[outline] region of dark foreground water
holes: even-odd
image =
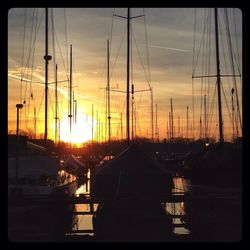
[[[177,215],[184,215],[180,218],[173,218],[173,222],[176,226],[174,229],[174,235],[179,236],[173,239],[173,241],[184,240],[196,242],[236,242],[241,240],[242,234],[242,192],[241,188],[227,188],[211,187],[203,185],[194,185],[190,180],[178,177],[174,179],[175,188],[173,190],[174,193],[179,192],[189,193],[191,198],[183,202],[173,203],[166,203],[166,208],[169,213]],[[75,229],[84,230],[93,230],[92,219],[92,215],[78,215],[78,222]],[[76,205],[76,211],[89,211],[90,209],[88,205]],[[77,194],[86,193],[86,185],[84,185],[79,188]]]
[[[189,180],[181,178],[174,178],[175,187],[172,192],[182,192],[189,193],[191,198],[183,202],[175,203],[166,203],[166,210],[173,215],[184,215],[180,218],[173,218],[173,222],[176,226],[174,229],[174,235],[179,237],[173,238],[173,241],[216,242],[216,241],[231,242],[236,242],[240,240],[242,236],[242,209],[241,188],[218,188],[201,185],[195,185]],[[72,211],[91,211],[88,204],[77,205],[70,207],[63,204],[26,204],[21,202],[17,204],[9,204],[8,219],[8,236],[10,241],[64,241],[70,239],[94,241],[94,234],[89,231],[86,234],[76,230],[93,230],[92,219],[92,215],[72,215]],[[89,182],[79,187],[75,195],[85,194],[89,193]],[[68,234],[72,229],[75,233]],[[98,208],[96,203],[93,210]]]

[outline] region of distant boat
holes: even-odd
[[[224,139],[223,122],[221,94],[222,88],[221,77],[231,77],[234,79],[235,89],[237,89],[235,72],[232,51],[232,47],[229,45],[229,57],[232,68],[233,75],[221,75],[220,62],[219,41],[223,41],[219,37],[219,26],[218,9],[214,8],[214,22],[216,62],[216,75],[211,75],[197,76],[197,78],[216,77],[216,81],[218,102],[217,107],[218,111],[219,131],[219,141],[215,143],[208,141],[206,127],[206,119],[205,122],[205,138],[194,142],[190,152],[187,156],[185,160],[184,172],[186,177],[189,177],[195,183],[214,186],[222,186],[227,187],[231,186],[240,187],[242,186],[242,144],[240,138],[234,142],[225,142]],[[238,97],[236,94],[237,100],[237,121],[239,122],[241,128],[241,120],[238,102]],[[229,24],[228,22],[227,31],[227,35],[229,39],[228,43],[231,44],[229,28]],[[234,108],[233,95],[234,91],[232,88],[232,114],[234,114]],[[227,11],[225,8],[224,17],[228,18]],[[232,115],[233,128],[234,126],[234,115]],[[204,98],[204,107],[206,102]],[[225,23],[228,21],[226,18]],[[196,76],[193,75],[194,79]]]

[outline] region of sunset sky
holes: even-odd
[[[214,48],[214,13],[212,9],[176,8],[131,8],[131,16],[137,16],[145,13],[145,17],[136,18],[131,20],[132,34],[132,44],[131,83],[134,83],[135,91],[148,89],[148,76],[147,45],[148,49],[150,77],[153,90],[154,104],[154,116],[156,103],[158,108],[158,123],[160,140],[167,137],[167,125],[170,108],[170,98],[173,98],[175,135],[181,135],[186,136],[186,109],[189,105],[189,125],[195,127],[194,136],[199,138],[199,125],[201,100],[201,79],[194,80],[194,115],[195,125],[191,124],[193,120],[192,95],[192,80],[194,37],[194,26],[196,27],[195,38],[195,52],[194,57],[197,61],[195,75],[202,75],[202,53],[206,49],[201,45],[204,29],[204,13],[208,24],[211,16],[211,58],[210,75],[216,75]],[[54,58],[58,66],[58,81],[66,81],[59,83],[59,112],[61,136],[61,140],[69,140],[68,103],[68,85],[66,71],[69,76],[69,45],[73,46],[73,89],[75,98],[77,102],[77,120],[73,127],[72,140],[76,142],[91,140],[92,122],[92,103],[94,107],[94,136],[96,140],[97,114],[103,126],[103,135],[105,128],[105,92],[107,73],[107,38],[111,40],[110,70],[111,74],[111,88],[120,91],[126,91],[126,19],[112,17],[113,13],[123,16],[127,16],[127,8],[57,8],[53,10],[54,22],[54,45],[53,47],[51,9],[49,9],[49,54],[53,56],[49,64],[49,83],[54,81]],[[21,130],[34,130],[34,110],[36,110],[36,135],[44,133],[44,40],[44,9],[20,8],[14,8],[9,11],[8,18],[8,131],[16,131],[16,104],[26,102],[21,112]],[[136,123],[135,135],[151,137],[150,91],[135,93]],[[233,53],[235,60],[235,73],[242,72],[242,12],[238,9],[228,9],[228,13]],[[123,92],[111,92],[111,108],[112,138],[121,138],[120,118],[122,112],[122,137],[126,138],[126,110],[125,106],[126,96]],[[232,123],[229,119],[229,111],[232,107],[230,90],[233,86],[231,82],[232,78],[222,78],[224,92],[222,102],[225,139],[230,141],[232,134]],[[219,9],[220,30],[220,37],[221,74],[231,74],[228,47],[226,40],[224,14],[223,9]],[[54,86],[52,82],[49,86],[49,138],[54,139],[54,126],[55,109]],[[210,124],[210,136],[218,138],[218,129],[214,128],[218,120],[215,101]],[[215,86],[215,78],[210,78],[210,100],[211,104]],[[242,86],[239,78],[237,78],[238,93],[241,111]],[[178,130],[178,115],[180,120],[180,134]],[[29,81],[20,82],[21,76]],[[190,127],[189,136],[193,135]],[[224,93],[227,99],[225,102]]]

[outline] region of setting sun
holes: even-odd
[[[72,132],[70,137],[70,126],[69,119],[66,115],[62,120],[60,126],[60,140],[65,142],[69,142],[71,141],[72,143],[79,144],[87,141],[92,139],[92,126],[91,119],[92,118],[87,115],[80,115],[82,116],[78,116],[77,124],[76,122],[75,124],[72,118]]]

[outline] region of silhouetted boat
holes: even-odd
[[[167,212],[162,202],[167,197],[172,193],[173,184],[172,173],[165,170],[163,166],[157,162],[147,157],[145,153],[140,149],[139,145],[133,144],[115,158],[109,161],[104,162],[95,168],[93,187],[93,194],[94,198],[101,202],[93,219],[93,226],[97,240],[104,241],[165,241],[171,237],[173,230],[172,219]]]
[[[77,186],[77,177],[62,170],[60,166],[60,161],[58,156],[52,154],[45,148],[39,145],[29,142],[27,138],[23,137],[23,144],[19,149],[20,154],[18,157],[18,183],[16,183],[16,158],[13,154],[9,156],[8,161],[8,193],[9,197],[14,196],[17,190],[19,197],[27,198],[31,196],[39,198],[43,196],[60,195],[67,195],[71,196],[75,193]],[[16,145],[15,144],[15,135],[9,135],[9,147],[13,149]]]
[[[228,143],[224,142],[223,144],[211,144],[203,147],[200,151],[195,154],[192,154],[188,156],[185,161],[185,168],[184,172],[185,176],[191,179],[193,184],[200,184],[213,186],[236,187],[240,187],[242,184],[242,147],[233,143]]]
[[[172,172],[165,169],[163,165],[146,156],[146,154],[141,150],[139,145],[133,144],[116,157],[109,161],[104,162],[95,168],[93,184],[93,194],[96,199],[101,200],[127,198],[146,198],[160,201],[170,195],[172,191],[173,185]]]

